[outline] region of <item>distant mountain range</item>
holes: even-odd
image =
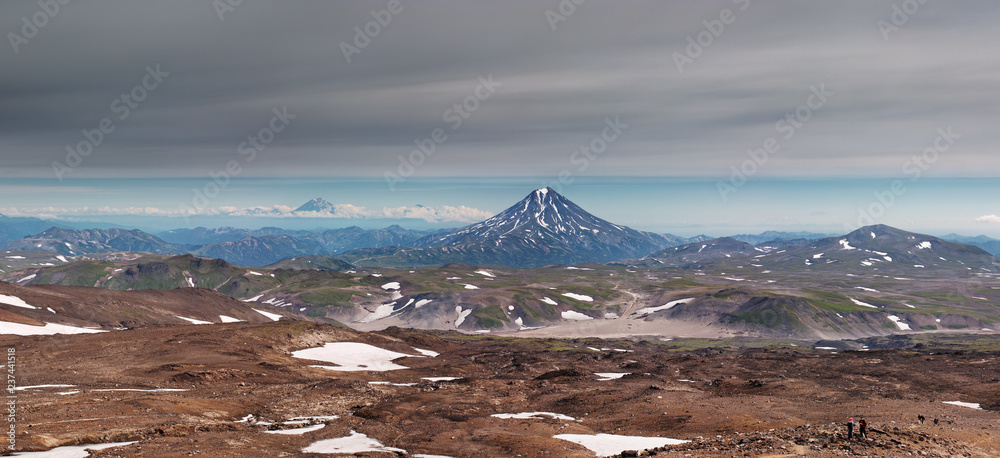
[[[996,256],[1000,256],[1000,240],[981,235],[975,237],[963,236],[952,233],[941,237],[941,239],[953,242],[961,243],[978,247]]]
[[[0,246],[4,246],[15,241],[41,232],[49,228],[56,226],[67,227],[73,229],[81,229],[87,226],[79,223],[62,222],[26,217],[10,217],[0,214]]]
[[[162,240],[155,236],[139,230],[107,229],[72,230],[53,227],[38,234],[15,241],[3,248],[8,251],[38,251],[51,252],[71,256],[83,254],[112,252],[119,251],[161,253],[182,253],[183,249]]]
[[[42,251],[68,256],[122,251],[160,253],[191,254],[222,259],[238,265],[263,266],[294,257],[339,255],[343,260],[318,263],[340,266],[355,262],[370,265],[404,266],[439,265],[454,262],[524,267],[563,263],[608,262],[623,258],[642,256],[664,248],[706,239],[707,235],[690,238],[645,232],[614,224],[592,215],[550,188],[538,190],[505,211],[483,222],[456,230],[410,231],[397,225],[375,230],[366,230],[356,226],[320,231],[288,230],[272,227],[253,230],[229,227],[213,228],[176,229],[155,235],[137,230],[71,230],[54,227],[10,243],[4,249],[10,251]],[[323,198],[315,198],[292,212],[331,212],[336,208]]]
[[[800,239],[785,241],[773,241],[755,246],[729,237],[669,248],[637,260],[623,262],[623,264],[650,267],[721,270],[727,272],[804,272],[830,270],[870,272],[874,271],[893,272],[922,271],[928,270],[990,272],[1000,271],[1000,259],[978,247],[947,241],[937,237],[909,232],[883,225],[875,225],[862,228],[843,236],[823,238],[806,244]]]
[[[5,251],[46,252],[66,256],[119,252],[143,252],[165,254],[190,254],[222,259],[238,265],[265,266],[287,259],[318,256],[339,258],[318,261],[317,265],[343,266],[348,265],[399,267],[439,265],[455,262],[513,267],[535,267],[550,264],[603,263],[628,259],[644,264],[666,266],[688,266],[722,257],[757,256],[763,244],[781,247],[783,254],[817,249],[816,242],[837,237],[831,234],[769,231],[758,234],[740,234],[718,240],[701,234],[691,238],[640,231],[606,221],[591,214],[550,188],[535,191],[503,212],[482,222],[452,230],[411,230],[395,225],[373,231],[354,226],[338,229],[308,231],[267,227],[253,230],[232,227],[180,229],[151,234],[139,230],[113,229],[83,229],[54,227],[55,222],[32,218],[11,218],[0,215],[0,244]],[[1000,255],[1000,241],[985,236],[971,237],[950,234],[937,240],[976,246],[993,255]],[[314,198],[291,213],[330,213],[336,211],[336,206],[321,198]],[[933,261],[915,258],[913,265]]]
[[[3,249],[7,251],[48,252],[66,256],[116,252],[143,252],[163,254],[191,254],[222,259],[236,264],[248,266],[265,266],[291,257],[315,255],[332,255],[355,249],[410,245],[416,240],[438,232],[408,230],[395,225],[383,229],[367,230],[354,226],[348,228],[317,231],[293,231],[276,228],[265,228],[253,230],[226,227],[211,229],[206,228],[180,229],[161,233],[157,236],[138,230],[108,229],[75,230],[51,227],[39,233],[9,242]],[[37,220],[33,225],[48,223]]]
[[[287,235],[296,237],[308,235],[310,231],[300,231],[290,230],[274,227],[266,227],[254,230],[230,227],[209,228],[201,227],[191,229],[183,228],[157,233],[156,236],[169,243],[181,245],[194,245],[198,246],[239,240],[248,237],[256,237],[274,235]]]
[[[839,234],[825,234],[809,232],[792,232],[766,231],[760,234],[741,234],[729,237],[735,240],[748,243],[752,245],[758,245],[762,243],[773,241],[798,240],[802,240],[811,241],[836,236]],[[689,243],[697,242],[702,240],[691,240]]]

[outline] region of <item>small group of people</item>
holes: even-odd
[[[850,418],[846,425],[847,427],[847,440],[854,440],[854,431],[855,423],[858,427],[858,434],[861,438],[868,439],[867,432],[868,424],[866,419],[862,416],[858,422],[856,424],[853,418],[854,417]]]

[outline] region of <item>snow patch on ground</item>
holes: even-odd
[[[72,388],[76,387],[75,385],[61,384],[47,384],[45,385],[19,386],[14,388],[15,391],[20,391],[32,389],[51,388]]]
[[[362,323],[366,323],[378,320],[384,318],[389,317],[393,313],[396,302],[391,302],[393,303],[383,304],[377,307],[375,311],[371,312],[360,320],[358,320]]]
[[[845,250],[853,250],[858,248],[851,246],[849,242],[845,239],[841,239],[839,242],[842,246],[844,251]]]
[[[474,290],[481,289],[477,286],[469,284],[465,284],[465,289]]]
[[[267,312],[256,309],[251,309],[258,313],[272,320],[273,321],[279,321],[282,315]]]
[[[593,298],[590,296],[577,294],[575,293],[562,293],[562,296],[568,297],[570,298],[588,302],[593,302]]]
[[[871,288],[863,287],[859,286],[854,288],[870,292],[878,292],[880,291]]]
[[[263,276],[263,274],[258,272],[252,271],[248,271],[247,270],[248,274],[256,276]]]
[[[271,434],[290,435],[300,435],[305,434],[309,432],[316,431],[326,427],[325,423],[306,427],[293,429],[283,430],[272,430],[265,431],[263,432]]]
[[[931,249],[932,247],[932,243],[928,241],[924,241],[917,245],[916,244],[916,248],[921,249]]]
[[[490,415],[492,417],[506,419],[542,419],[546,417],[559,420],[573,421],[577,420],[573,417],[557,413],[545,412],[526,412],[522,413],[514,414],[507,413]]]
[[[434,301],[430,299],[423,299],[418,301],[417,301],[415,305],[415,308],[419,308],[432,302]]]
[[[204,321],[191,318],[184,317],[175,315],[172,315],[175,317],[189,322],[196,325],[213,324],[210,322]]]
[[[622,378],[629,373],[594,373],[599,377],[598,381],[608,381]]]
[[[312,366],[338,371],[382,371],[407,369],[407,367],[395,364],[393,360],[405,357],[419,357],[415,355],[400,353],[361,343],[351,342],[334,342],[326,344],[322,347],[311,348],[292,352],[294,358],[322,361],[336,364],[339,366]]]
[[[649,307],[643,308],[634,313],[640,315],[645,315],[653,313],[664,310],[670,309],[677,305],[681,304],[685,304],[691,302],[696,298],[687,298],[673,301],[661,306],[653,307]]]
[[[401,289],[401,286],[399,282],[390,282],[381,286],[381,288],[388,291],[391,290],[397,290]]]
[[[244,320],[241,320],[231,317],[224,315],[219,315],[220,319],[222,323],[230,323],[241,322]]]
[[[10,334],[23,336],[42,335],[67,334],[77,334],[107,332],[106,331],[49,323],[47,323],[43,326],[37,326],[0,321],[0,334]]]
[[[350,436],[338,438],[322,440],[314,443],[301,450],[305,453],[323,453],[327,454],[340,453],[353,454],[365,452],[395,452],[407,454],[406,450],[385,446],[377,440],[370,438],[364,434],[358,433],[351,429]]]
[[[24,452],[16,453],[12,456],[42,458],[84,458],[92,455],[86,450],[101,450],[116,447],[130,445],[138,441],[131,441],[129,442],[124,442],[70,446],[57,447],[46,451],[32,452]]]
[[[690,442],[685,440],[655,437],[624,436],[607,434],[586,435],[580,434],[561,434],[552,437],[579,444],[592,451],[598,456],[606,456],[619,454],[626,450],[642,450]]]
[[[453,381],[460,379],[462,377],[423,377],[420,379],[425,380],[427,380],[432,382]]]
[[[897,326],[899,330],[911,330],[909,324],[902,322],[898,316],[894,315],[891,315],[887,317],[891,321]]]
[[[558,303],[552,299],[548,297],[543,297],[541,300],[541,302],[551,305],[556,306],[558,305]]]
[[[479,270],[475,272],[475,273],[488,277],[495,277],[495,275],[488,271],[484,270]]]
[[[24,301],[18,297],[14,296],[4,295],[0,294],[0,303],[4,303],[10,305],[23,308],[34,309],[32,310],[39,308],[28,304]]]
[[[116,388],[114,389],[95,389],[90,391],[99,392],[185,392],[189,389],[179,389],[161,388],[151,389],[129,388]]]
[[[981,405],[977,403],[971,403],[956,401],[943,401],[942,403],[963,407],[965,407],[982,410]]]
[[[471,308],[467,310],[463,310],[461,306],[456,306],[456,312],[458,315],[455,322],[455,327],[458,328],[473,311]]]
[[[878,309],[878,307],[852,298],[851,301],[857,305],[870,308],[877,309]]]
[[[404,386],[409,387],[416,386],[416,383],[396,383],[385,381],[369,381],[368,383],[371,385],[397,386]]]
[[[569,320],[590,320],[594,318],[579,312],[571,310],[561,312],[561,318]]]

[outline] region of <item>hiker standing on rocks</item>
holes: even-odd
[[[855,423],[853,419],[854,418],[849,418],[849,420],[846,426],[847,426],[847,438],[848,440],[852,440],[854,436],[854,427]]]
[[[859,422],[859,436],[864,439],[867,439],[867,427],[868,425],[866,419],[862,416]]]

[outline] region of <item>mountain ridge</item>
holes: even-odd
[[[606,221],[593,215],[550,188],[540,188],[500,213],[483,221],[443,234],[428,236],[414,242],[415,248],[391,250],[360,250],[344,253],[345,260],[354,263],[382,262],[391,264],[415,266],[459,262],[470,264],[487,264],[523,268],[554,264],[575,264],[591,262],[608,262],[628,257],[642,256],[672,245],[672,240],[664,235],[640,231]]]
[[[768,271],[776,269],[813,271],[821,269],[844,269],[864,272],[888,268],[909,271],[921,269],[940,269],[954,271],[1000,272],[1000,259],[975,246],[948,241],[929,235],[910,232],[885,225],[873,225],[861,228],[841,236],[829,237],[805,243],[795,240],[779,243],[766,242],[758,245],[737,245],[735,239],[723,238],[666,249],[637,260],[623,261],[624,264],[652,267],[697,268],[721,268],[730,264],[732,269],[754,268]]]

